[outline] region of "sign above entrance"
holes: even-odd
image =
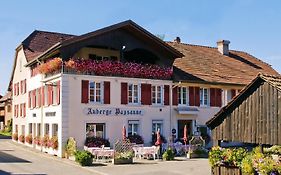
[[[136,109],[132,109],[114,108],[94,108],[88,107],[90,108],[86,108],[83,110],[84,114],[88,115],[99,116],[140,116],[144,115],[144,110]]]

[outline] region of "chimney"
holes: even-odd
[[[176,37],[174,40],[174,42],[178,43],[182,42],[181,41],[180,37]]]
[[[229,47],[230,41],[226,40],[219,40],[217,43],[217,47],[219,52],[224,55],[229,55]]]

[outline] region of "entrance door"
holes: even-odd
[[[192,120],[178,120],[178,139],[181,139],[182,141],[184,134],[184,128],[186,124],[187,127],[187,134],[188,136],[191,135],[192,129]]]

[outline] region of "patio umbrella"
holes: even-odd
[[[122,139],[123,141],[126,140],[126,128],[127,127],[123,126],[122,131]]]
[[[185,124],[184,129],[184,134],[183,139],[186,146],[187,139],[188,141],[187,134],[187,126]]]
[[[161,140],[160,129],[158,129],[156,136],[157,134],[157,142],[156,140],[155,145],[159,146],[160,144],[161,146],[162,141]]]

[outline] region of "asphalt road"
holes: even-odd
[[[0,175],[26,175],[24,174],[33,175],[93,175],[98,174],[81,167],[72,162],[68,163],[67,160],[63,161],[59,158],[50,156],[43,153],[39,153],[26,149],[22,146],[18,146],[10,140],[1,138],[0,141]]]
[[[103,164],[100,163],[90,167],[82,167],[78,165],[74,162],[66,159],[63,159],[43,153],[35,151],[31,148],[28,148],[25,146],[14,143],[9,139],[4,139],[0,137],[0,175],[26,175],[24,174],[33,175],[100,175],[169,175],[207,175],[211,174],[210,167],[207,159],[196,159],[186,160],[184,159],[166,162],[167,161],[141,160],[136,160],[133,165],[112,165],[111,163]]]

